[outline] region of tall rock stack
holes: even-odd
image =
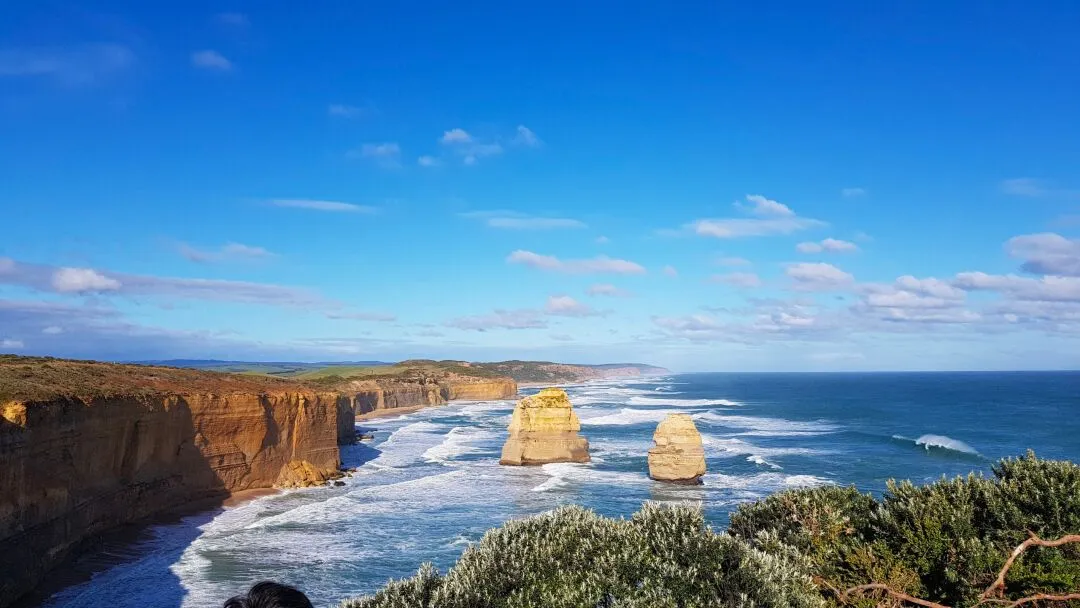
[[[587,439],[579,436],[580,424],[566,392],[560,389],[550,388],[520,400],[514,411],[509,429],[509,437],[503,447],[500,464],[507,465],[537,465],[555,462],[571,462],[584,463],[590,461]]]
[[[661,421],[654,434],[653,438],[656,445],[648,451],[649,476],[654,480],[693,484],[701,483],[700,477],[706,472],[706,466],[701,436],[689,414],[671,414]]]

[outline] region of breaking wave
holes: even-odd
[[[640,396],[634,396],[629,399],[628,405],[651,406],[670,406],[693,407],[730,406],[738,406],[742,405],[741,403],[725,399],[692,399],[664,398]]]
[[[935,450],[939,450],[953,452],[966,455],[978,457],[982,455],[975,449],[966,443],[944,435],[929,434],[925,434],[915,439],[899,435],[893,435],[892,439],[905,443],[911,442],[915,445],[923,448],[928,451]]]

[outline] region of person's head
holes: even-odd
[[[292,587],[268,581],[263,581],[254,585],[247,594],[235,596],[225,602],[224,608],[314,608],[309,599],[300,591]]]

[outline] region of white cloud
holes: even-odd
[[[735,208],[758,217],[754,218],[722,218],[700,219],[683,226],[685,230],[697,235],[724,239],[788,234],[825,225],[822,221],[798,216],[788,206],[760,195],[749,195],[745,198],[749,204],[735,203]]]
[[[716,260],[716,265],[731,267],[743,267],[752,265],[752,262],[744,258],[738,257],[721,257]]]
[[[368,214],[375,213],[377,209],[370,206],[359,205],[337,201],[302,199],[277,199],[270,202],[271,205],[286,208],[293,208],[331,212],[362,213]]]
[[[513,330],[536,329],[545,329],[548,325],[539,311],[524,309],[526,310],[495,310],[492,314],[460,317],[447,322],[446,326],[464,330],[483,332],[493,329],[508,329]]]
[[[596,244],[603,245],[610,243],[610,238],[602,235],[595,238],[594,241]]]
[[[116,291],[122,286],[118,280],[103,275],[92,269],[86,268],[58,268],[52,276],[52,286],[59,293],[83,293]]]
[[[44,328],[41,332],[47,335],[58,335],[63,333],[64,331],[62,327],[53,325],[54,326],[49,326]]]
[[[4,257],[0,257],[0,274],[5,274],[11,272],[15,269],[15,263],[12,259]]]
[[[1040,233],[1013,237],[1006,244],[1006,251],[1013,257],[1024,259],[1021,269],[1034,274],[1080,276],[1080,239],[1069,239],[1055,233]]]
[[[364,110],[360,107],[344,104],[329,104],[327,112],[331,116],[350,119],[359,117],[364,114]]]
[[[417,158],[418,165],[424,167],[434,167],[439,166],[442,164],[440,160],[433,156],[427,155],[423,155]]]
[[[858,251],[859,247],[855,243],[831,238],[827,238],[819,242],[806,242],[800,243],[795,247],[799,252],[806,253],[810,253],[833,252],[838,253]]]
[[[735,203],[736,208],[743,210],[753,215],[764,217],[792,217],[796,215],[788,206],[761,195],[746,195],[746,201],[750,204]]]
[[[386,142],[384,143],[369,143],[363,144],[359,150],[350,152],[349,156],[371,159],[384,168],[395,168],[400,166],[401,147],[395,142]]]
[[[246,245],[238,243],[228,243],[216,250],[200,249],[181,242],[179,246],[179,251],[182,256],[191,261],[201,263],[219,262],[235,260],[248,260],[263,259],[274,257],[273,253],[262,247]]]
[[[581,259],[561,260],[556,257],[538,254],[533,252],[522,250],[518,250],[511,253],[506,260],[510,263],[521,264],[543,270],[571,274],[609,273],[614,274],[646,274],[645,268],[635,262],[601,256],[589,259]]]
[[[5,338],[5,339],[0,340],[0,348],[8,349],[17,350],[24,348],[24,344],[22,340],[10,339]]]
[[[496,211],[473,211],[460,214],[463,218],[482,220],[486,226],[493,228],[527,230],[534,229],[575,229],[588,227],[585,223],[578,220],[569,218],[534,216],[513,211],[500,210]]]
[[[863,188],[859,187],[848,187],[841,189],[841,196],[848,198],[852,198],[864,196],[867,194],[867,190]]]
[[[220,53],[214,50],[203,50],[191,53],[191,64],[197,68],[222,71],[230,71],[233,67],[233,63]]]
[[[1001,181],[1001,190],[1007,194],[1019,196],[1034,197],[1039,197],[1048,194],[1050,191],[1042,180],[1031,178],[1013,178]]]
[[[91,44],[71,47],[36,47],[0,49],[0,77],[15,77],[48,79],[65,86],[89,86],[101,83],[119,74],[134,65],[135,57],[131,50],[123,46],[114,44]]]
[[[516,134],[513,141],[517,144],[528,147],[538,147],[542,145],[541,141],[532,130],[522,125],[518,125],[516,129]]]
[[[462,144],[472,142],[472,137],[466,130],[459,128],[455,128],[444,132],[443,136],[441,137],[440,142],[444,144]]]
[[[940,279],[934,278],[919,279],[910,275],[906,275],[899,277],[894,284],[900,289],[932,297],[954,300],[960,300],[964,299],[966,295],[964,291],[955,287],[948,282]]]
[[[674,278],[678,276],[678,272],[676,268],[670,265],[665,265],[662,270],[663,274],[668,277]]]
[[[1080,301],[1080,277],[1046,276],[1039,278],[1022,277],[1014,275],[993,275],[981,272],[966,272],[957,274],[953,285],[966,290],[983,290],[996,291],[1016,299],[1053,302],[1054,301]]]
[[[587,295],[594,296],[617,297],[630,297],[634,294],[626,290],[609,283],[598,283],[590,286],[587,291]]]
[[[825,263],[794,263],[787,266],[785,272],[794,282],[793,287],[798,290],[809,291],[833,291],[849,287],[854,284],[854,277],[850,274],[833,265]]]
[[[583,317],[602,316],[603,313],[597,311],[591,307],[576,300],[570,296],[562,295],[557,296],[550,296],[547,301],[543,310],[545,314],[553,316],[578,317]]]
[[[710,278],[710,282],[727,285],[740,288],[754,288],[759,287],[763,284],[760,278],[756,273],[736,272],[731,273],[714,275]]]
[[[550,337],[554,340],[568,342],[574,341],[574,337],[568,334],[551,334]]]

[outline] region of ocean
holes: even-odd
[[[584,505],[606,515],[627,516],[647,501],[699,503],[715,527],[722,528],[737,505],[783,489],[828,484],[853,485],[866,492],[882,493],[890,477],[925,482],[975,471],[988,474],[995,460],[1034,449],[1040,457],[1080,461],[1080,372],[996,373],[693,374],[588,383],[566,387],[590,442],[593,463],[520,468],[497,464],[514,401],[464,402],[361,423],[376,439],[343,449],[343,463],[360,469],[344,486],[290,491],[148,527],[135,540],[113,543],[81,559],[76,570],[94,570],[92,578],[63,588],[42,605],[52,608],[107,606],[114,608],[210,608],[264,577],[290,583],[303,589],[319,608],[335,606],[341,599],[373,591],[390,579],[411,575],[426,560],[446,570],[465,547],[502,522],[572,503]],[[647,476],[646,454],[657,422],[672,412],[690,413],[703,436],[708,469],[702,486],[681,486],[652,482]]]

